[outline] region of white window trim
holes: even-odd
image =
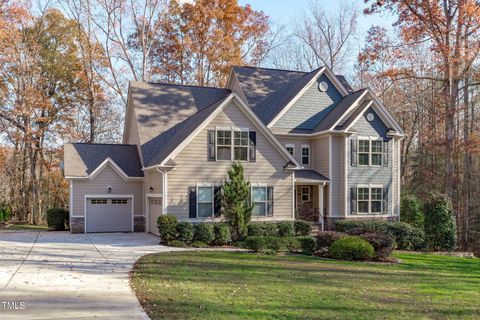
[[[361,185],[357,185],[357,200],[356,198],[357,206],[357,214],[360,215],[380,215],[384,214],[383,201],[383,189],[384,191],[383,185],[368,184],[365,184]],[[375,201],[380,201],[381,203],[381,208],[380,212],[372,212],[371,208],[372,198],[372,194],[371,189],[374,189],[372,188],[377,188],[381,189],[381,194],[382,196],[380,200],[372,200]],[[360,200],[359,197],[359,190],[360,188],[364,188],[368,189],[368,200]],[[360,208],[359,203],[361,201],[368,201],[368,212],[360,212]]]
[[[302,186],[301,189],[301,201],[305,203],[306,202],[310,202],[311,200],[311,188],[307,186]],[[304,193],[303,191],[304,189],[308,190],[308,193],[304,195],[307,195],[308,196],[308,200],[303,200]]]
[[[255,203],[264,203],[265,205],[265,209],[263,217],[267,217],[268,215],[268,207],[267,209],[268,203],[268,189],[267,185],[259,183],[255,184],[257,185],[251,185],[251,202],[255,207]],[[253,198],[253,188],[261,188],[265,189],[265,201],[257,201],[255,202]],[[262,215],[253,215],[252,213],[252,217],[262,217]]]
[[[367,137],[363,136],[358,136],[357,139],[357,158],[358,166],[366,167],[369,166],[375,167],[379,167],[383,166],[383,151],[384,153],[383,146],[383,138],[378,136],[371,136]],[[369,161],[368,165],[360,164],[360,156],[359,158],[360,153],[364,154],[366,152],[360,152],[360,141],[369,141],[369,149],[368,156]],[[381,151],[379,152],[372,152],[372,141],[381,141]],[[376,165],[372,164],[372,154],[380,154],[380,158],[381,160],[380,164]]]
[[[300,158],[301,165],[306,165],[310,166],[311,164],[311,150],[310,145],[306,144],[303,144],[301,147],[301,160]],[[303,149],[308,149],[308,164],[304,164],[303,161]]]
[[[232,126],[230,127],[216,127],[215,130],[215,161],[224,162],[249,162],[250,156],[250,134],[249,136],[250,129],[248,128],[243,128]],[[217,139],[218,131],[230,131],[231,133],[231,142],[230,147],[231,159],[229,160],[219,160],[218,157],[218,146]],[[235,132],[247,132],[247,145],[245,146],[240,146],[242,147],[246,147],[247,149],[247,159],[245,160],[235,160],[234,157],[234,150],[235,146],[234,141],[234,136]],[[228,145],[222,145],[224,147]]]
[[[293,151],[291,152],[294,154],[290,154],[293,156],[291,157],[295,157],[295,145],[293,144],[286,144],[285,147],[288,153],[288,148],[292,148]]]
[[[214,205],[215,207],[214,200],[214,196],[215,198],[214,191],[214,187],[212,184],[205,182],[201,183],[197,183],[196,190],[196,219],[201,218],[203,219],[208,218],[206,219],[215,217],[214,216]],[[210,217],[199,217],[198,213],[199,203],[211,203],[209,202],[199,202],[199,188],[211,188],[212,194],[211,201],[212,207],[212,211]]]

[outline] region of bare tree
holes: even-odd
[[[325,65],[329,67],[336,72],[343,72],[342,68],[345,64],[346,60],[351,52],[351,41],[357,27],[359,12],[358,8],[354,5],[350,4],[343,4],[336,10],[331,12],[324,10],[324,4],[318,0],[310,2],[309,12],[306,13],[295,26],[294,34],[305,47],[303,50],[303,58],[308,65],[312,67],[318,67]]]

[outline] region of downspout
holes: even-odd
[[[167,181],[168,177],[168,174],[165,170],[165,172],[158,167],[156,167],[156,171],[160,173],[162,176],[162,214],[165,215],[167,214],[167,203],[168,185]]]

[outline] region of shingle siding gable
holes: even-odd
[[[328,113],[342,98],[342,96],[329,79],[324,75],[322,75],[290,108],[273,126],[274,128],[295,129],[306,129],[311,130],[315,128],[318,124]],[[328,88],[326,92],[323,92],[318,89],[318,84],[323,81],[327,82]]]

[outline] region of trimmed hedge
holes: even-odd
[[[277,223],[267,222],[256,222],[254,223],[250,223],[247,228],[247,235],[250,236],[278,236],[278,230]]]
[[[336,222],[336,231],[351,233],[355,235],[359,235],[363,233],[372,233],[383,234],[391,237],[395,240],[398,249],[405,250],[417,250],[423,248],[425,243],[423,230],[414,227],[406,223],[401,222],[374,220],[342,220]]]
[[[278,224],[277,222],[278,234],[281,237],[291,237],[295,236],[294,223],[292,222],[279,222]]]
[[[357,236],[347,236],[342,238],[335,241],[330,247],[329,251],[331,256],[336,259],[345,260],[362,260],[371,259],[375,257],[375,252],[373,247],[368,241]]]
[[[167,246],[176,247],[187,247],[187,246],[186,242],[179,240],[172,240],[166,243]]]
[[[207,244],[208,244],[212,243],[215,238],[214,229],[214,228],[213,224],[207,223],[201,223],[199,224],[195,224],[194,227],[194,235],[193,239],[196,241],[203,242]]]
[[[177,224],[176,229],[177,234],[176,239],[180,241],[185,241],[183,242],[190,243],[193,239],[194,233],[194,229],[193,224],[188,222],[182,221]]]
[[[52,209],[48,209],[46,214],[47,218],[47,223],[49,227],[53,230],[58,231],[65,230],[65,226],[67,225],[68,226],[69,215],[69,211],[62,208],[50,208]]]
[[[391,237],[386,235],[380,234],[366,233],[359,236],[364,239],[370,243],[373,247],[375,251],[376,259],[383,259],[388,258],[392,254],[394,249],[396,245],[395,240]]]
[[[157,220],[157,225],[159,232],[160,238],[162,243],[167,243],[171,241],[176,239],[177,227],[178,222],[176,217],[173,215],[160,215]]]
[[[333,243],[337,240],[347,236],[347,234],[346,233],[331,231],[324,231],[326,232],[321,232],[317,234],[316,239],[317,237],[317,248],[320,250],[328,250]]]
[[[225,245],[231,243],[232,240],[231,235],[230,227],[226,224],[215,224],[214,227],[214,243],[217,245]]]
[[[310,255],[311,255],[315,252],[317,244],[316,246],[316,243],[315,238],[311,236],[302,236],[296,238],[300,244],[301,249],[303,254]]]
[[[192,242],[191,246],[197,248],[207,248],[209,245],[207,243],[200,241],[196,241]]]
[[[305,221],[297,220],[294,223],[294,228],[296,237],[297,236],[309,236],[312,230],[312,228],[311,224]]]

